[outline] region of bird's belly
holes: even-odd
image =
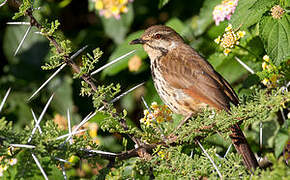
[[[154,85],[160,97],[165,104],[175,113],[187,116],[191,114],[195,114],[199,112],[208,105],[204,104],[206,103],[201,102],[198,100],[194,99],[190,96],[184,93],[182,89],[178,89],[173,87],[168,84],[162,76],[161,74],[156,71],[155,72],[151,72],[155,75],[153,77]]]

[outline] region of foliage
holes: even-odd
[[[242,178],[247,179],[286,179],[289,175],[289,170],[290,95],[289,90],[290,70],[290,46],[289,3],[285,0],[245,0],[233,1],[210,0],[189,2],[161,0],[155,2],[143,0],[136,1],[126,0],[118,1],[88,0],[88,2],[64,0],[60,2],[49,1],[39,1],[35,4],[29,0],[22,0],[18,12],[13,12],[14,5],[4,6],[0,18],[5,23],[12,18],[31,22],[33,32],[29,32],[17,56],[12,55],[22,39],[27,27],[6,25],[0,38],[3,42],[3,50],[0,54],[5,59],[0,79],[0,96],[2,100],[8,86],[13,88],[0,112],[0,176],[6,179],[39,179],[43,176],[32,155],[33,153],[50,179],[63,179],[63,172],[69,178],[120,179],[213,179],[220,178],[216,170],[197,142],[201,143],[218,168],[224,179]],[[141,36],[144,28],[157,23],[165,24],[176,30],[184,39],[189,44],[204,56],[222,76],[232,84],[240,98],[240,105],[231,107],[231,114],[206,108],[203,112],[189,119],[184,125],[177,129],[182,117],[172,113],[162,102],[155,91],[150,75],[148,56],[141,46],[130,46],[129,42]],[[235,123],[241,123],[252,150],[266,162],[266,167],[255,170],[252,176],[243,164],[241,156],[231,149],[226,155],[227,148],[231,143],[229,137],[229,128]],[[49,76],[49,72],[39,70],[54,70],[62,65],[66,68],[30,101],[25,101]],[[90,75],[93,71],[127,53],[136,49],[135,56],[128,56],[103,70],[100,74]],[[133,72],[129,71],[129,61],[137,56],[142,62],[140,68]],[[131,93],[117,97],[125,90],[142,81],[147,81],[145,85]],[[76,58],[73,52],[89,43],[89,52]],[[54,99],[43,117],[42,111],[48,98],[54,92]],[[43,118],[39,125],[40,129],[36,129],[36,123],[30,109]],[[248,65],[254,72],[250,75],[236,59]],[[63,135],[72,132],[80,131],[71,138],[58,139]],[[151,107],[142,107],[142,96]],[[229,12],[222,12],[225,4],[231,8]],[[17,144],[30,145],[30,148],[17,147]],[[261,125],[263,133],[262,142],[260,142]],[[119,103],[114,102],[122,97]],[[89,118],[89,122],[83,123]]]

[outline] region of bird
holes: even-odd
[[[213,66],[194,49],[185,43],[184,39],[173,29],[164,25],[155,25],[146,29],[140,38],[131,41],[130,45],[141,44],[148,55],[150,60],[150,66],[152,78],[157,92],[162,100],[174,113],[189,117],[196,115],[204,110],[208,106],[219,111],[224,110],[230,114],[231,103],[236,106],[239,104],[239,98],[231,86],[218,72],[214,70]],[[232,133],[230,137],[238,153],[242,155],[245,166],[250,170],[255,169],[259,166],[254,154],[251,150],[249,145],[238,123],[230,127]]]

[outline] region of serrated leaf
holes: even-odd
[[[261,21],[259,25],[259,33],[264,45],[266,52],[270,57],[276,65],[278,65],[285,60],[290,56],[290,17],[287,13],[280,19],[274,19],[274,18],[270,16],[264,17]]]
[[[120,19],[115,19],[114,17],[106,18],[103,16],[101,16],[102,24],[103,24],[105,33],[117,44],[119,44],[123,42],[128,31],[133,21],[134,17],[133,9],[131,4],[129,4],[128,7],[128,12],[124,14],[121,15]]]
[[[142,30],[143,31],[138,31],[129,35],[125,41],[117,47],[117,48],[112,54],[110,57],[108,62],[109,62],[131,51],[135,49],[137,51],[133,54],[135,55],[137,55],[142,59],[143,59],[147,57],[147,55],[143,49],[141,45],[130,45],[129,43],[133,40],[137,38],[140,38],[144,31]],[[102,72],[102,76],[108,76],[106,75],[112,76],[127,68],[128,68],[128,61],[132,55],[130,55],[107,68]]]
[[[234,28],[238,28],[241,24],[242,25],[241,29],[245,29],[259,22],[263,14],[268,10],[270,10],[270,7],[277,1],[273,0],[251,0],[253,1],[247,0],[239,0],[238,5],[234,13],[231,17],[230,23],[232,24]]]
[[[289,138],[289,135],[286,129],[280,129],[276,136],[275,141],[275,156],[278,157],[279,157],[279,156],[282,152],[285,147],[286,144]]]

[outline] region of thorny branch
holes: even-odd
[[[142,152],[142,151],[146,153],[147,151],[152,149],[151,145],[146,144],[142,144],[144,145],[140,146],[140,140],[136,138],[132,134],[128,134],[129,137],[137,144],[138,148],[132,150],[121,154],[117,157],[120,159],[126,159],[127,155],[129,159],[129,157],[135,156],[139,153],[137,152]],[[30,22],[31,26],[35,26],[36,28],[40,30],[44,28],[35,18],[33,15],[33,12],[31,8],[26,11],[26,15],[30,18]],[[79,67],[76,63],[72,61],[68,55],[64,55],[63,58],[64,58],[64,62],[67,64],[73,69],[75,73],[79,73],[80,72],[80,68]],[[89,74],[85,74],[80,77],[82,78],[92,89],[95,93],[97,90],[97,88],[92,78]],[[53,45],[56,49],[59,54],[62,54],[64,51],[54,37],[50,35],[45,35],[46,37]],[[129,129],[125,121],[122,117],[119,121],[121,126],[124,130],[128,130]],[[103,106],[107,107],[107,103],[105,101]],[[118,114],[113,114],[114,117]],[[151,146],[150,147],[150,148],[147,147]]]

